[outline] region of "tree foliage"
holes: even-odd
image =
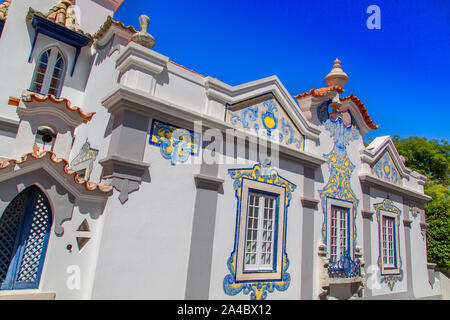
[[[393,141],[399,153],[405,157],[405,166],[427,176],[428,178],[424,188],[426,194],[432,197],[432,200],[425,205],[426,215],[426,221],[429,225],[427,232],[427,245],[429,262],[436,263],[438,268],[444,270],[450,270],[450,191],[449,187],[450,183],[450,146],[446,140],[429,140],[417,137],[401,138],[398,136],[394,136]]]

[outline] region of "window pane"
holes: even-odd
[[[51,49],[50,49],[41,54],[41,55],[37,64],[33,78],[30,90],[34,92],[41,93],[43,83],[47,69],[48,63],[49,58]]]
[[[395,219],[387,216],[383,216],[382,226],[383,248],[382,253],[383,251],[383,263],[387,266],[394,267],[395,261],[395,255],[394,240],[395,242],[394,233],[394,227]]]
[[[330,221],[330,258],[330,262],[337,262],[344,254],[348,249],[348,232],[347,228],[348,218],[349,209],[340,208],[332,206]]]
[[[247,270],[269,270],[273,268],[273,255],[274,239],[273,235],[274,231],[274,222],[276,206],[276,198],[272,196],[262,195],[263,194],[249,193],[247,224],[247,238],[246,238],[244,266]]]

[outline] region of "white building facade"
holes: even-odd
[[[287,91],[276,75],[234,87],[186,68],[153,50],[155,39],[147,33],[148,17],[140,16],[141,32],[111,18],[123,0],[5,0],[0,6],[0,62],[5,80],[0,83],[0,298],[73,299],[401,299],[440,298],[439,282],[434,275],[434,265],[427,262],[424,204],[431,199],[422,190],[427,178],[405,167],[390,137],[379,137],[366,147],[362,140],[369,131],[377,129],[363,103],[355,95],[342,96],[348,78],[337,59],[325,79],[327,86],[294,96]]]

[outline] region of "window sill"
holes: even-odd
[[[0,291],[0,300],[55,300],[56,293],[54,292],[42,292],[35,290],[3,290],[5,291]]]
[[[365,280],[360,276],[355,276],[357,277],[343,278],[329,278],[328,283],[328,285],[348,284],[355,283],[361,283]]]

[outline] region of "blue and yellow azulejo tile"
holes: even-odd
[[[401,185],[402,183],[401,177],[398,170],[388,152],[387,150],[371,169],[371,174],[381,179],[394,184]]]
[[[304,150],[304,136],[297,128],[278,102],[271,92],[263,95],[231,105],[227,105],[225,121],[233,125],[238,128],[254,134],[300,150]]]
[[[192,131],[154,119],[152,123],[150,135],[150,144],[160,147],[160,151],[163,158],[170,160],[172,165],[176,165],[178,163],[185,163],[191,155],[198,155],[200,146],[201,137],[200,133],[195,133]]]

